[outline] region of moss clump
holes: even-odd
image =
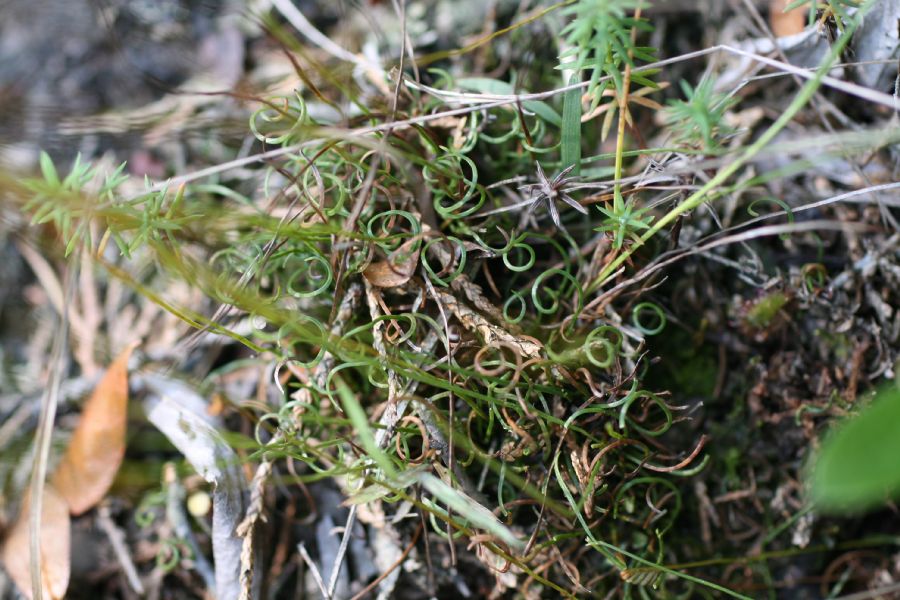
[[[687,331],[672,329],[669,333],[654,340],[653,351],[663,359],[652,366],[647,378],[662,388],[671,390],[680,397],[689,398],[708,398],[713,395],[718,374],[718,362],[714,346],[699,342]]]
[[[745,316],[745,320],[748,325],[757,329],[766,329],[773,324],[773,322],[779,313],[788,303],[790,299],[784,292],[777,291],[766,295],[759,299],[751,305]]]

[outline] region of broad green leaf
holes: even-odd
[[[462,88],[488,94],[506,95],[515,93],[513,86],[510,83],[494,79],[475,77],[470,78],[462,78],[457,80],[457,84]]]
[[[821,511],[840,513],[856,513],[881,505],[887,500],[900,495],[900,388],[892,386],[880,391],[871,405],[863,409],[859,415],[839,424],[825,441],[813,465],[811,476],[811,488],[813,499]]]
[[[580,175],[581,147],[581,115],[582,111],[581,96],[581,88],[570,89],[565,93],[563,105],[561,152],[562,169],[573,166],[572,175]],[[570,85],[578,81],[574,75],[569,81]]]

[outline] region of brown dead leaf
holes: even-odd
[[[389,288],[398,287],[404,284],[412,277],[419,259],[421,242],[417,237],[404,243],[385,260],[370,264],[363,272],[364,277],[374,286],[382,288]]]
[[[63,458],[52,477],[53,484],[68,503],[71,515],[80,515],[95,505],[104,497],[114,478],[124,457],[128,393],[128,360],[135,346],[131,345],[111,364],[84,407],[82,415]]]
[[[785,8],[789,4],[791,0],[770,0],[769,7],[769,21],[774,34],[778,37],[793,35],[802,32],[806,25],[807,6],[802,6],[785,12]]]
[[[58,599],[65,595],[70,578],[70,524],[69,509],[64,498],[49,483],[45,486],[42,500],[40,537],[41,553],[42,596]],[[12,527],[3,547],[3,560],[6,570],[22,594],[29,599],[33,597],[30,570],[30,547],[29,526],[30,514],[30,489],[24,496],[25,502],[18,519]]]

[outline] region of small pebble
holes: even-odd
[[[211,499],[208,493],[204,491],[199,491],[191,494],[187,500],[187,507],[190,514],[195,517],[202,517],[208,514],[212,504]]]

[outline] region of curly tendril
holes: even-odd
[[[473,160],[464,155],[456,153],[450,153],[448,149],[444,148],[448,153],[436,161],[434,165],[427,165],[423,167],[422,174],[427,183],[435,187],[437,191],[433,202],[435,211],[444,219],[460,219],[472,215],[482,207],[486,199],[486,190],[478,184],[478,170]],[[465,176],[464,166],[470,171],[470,176]],[[450,203],[445,205],[445,199]]]
[[[290,143],[299,129],[307,123],[308,115],[306,103],[298,91],[290,98],[285,97],[274,100],[269,104],[257,110],[251,115],[249,124],[252,134],[261,141],[268,144],[279,145]],[[283,133],[275,134],[279,129]]]
[[[466,263],[466,259],[467,253],[464,242],[459,238],[452,236],[445,236],[447,237],[434,238],[425,243],[421,260],[424,269],[433,283],[442,287],[447,287],[454,280],[463,273]],[[428,250],[435,244],[445,244],[449,242],[452,248],[450,264],[443,265],[440,271],[436,272],[428,257]]]
[[[636,305],[632,311],[632,322],[635,328],[642,334],[646,336],[652,336],[658,334],[665,328],[666,322],[666,318],[662,309],[656,304],[649,302],[643,302]],[[645,313],[651,313],[655,319],[655,323],[647,326],[643,320]]]
[[[409,238],[420,234],[421,228],[419,221],[412,213],[404,210],[393,209],[384,211],[373,216],[366,225],[366,230],[371,239],[380,247],[388,252],[395,250],[405,241]],[[400,222],[404,220],[409,229],[405,231],[401,228]]]

